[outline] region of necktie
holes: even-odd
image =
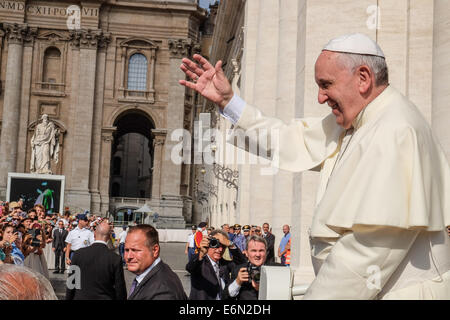
[[[222,280],[220,276],[220,269],[218,264],[214,265],[215,272],[218,279],[219,287],[219,295],[218,293],[219,299],[220,299],[222,295],[223,286],[222,284]]]
[[[135,279],[134,279],[131,286],[129,296],[131,296],[135,289],[138,284],[137,280]]]

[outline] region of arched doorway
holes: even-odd
[[[115,120],[114,125],[117,129],[115,134],[111,152],[110,179],[110,197],[116,198],[120,197],[125,198],[151,198],[152,192],[152,172],[154,151],[151,130],[155,128],[153,121],[144,113],[138,110],[124,112]]]

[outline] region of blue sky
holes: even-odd
[[[200,7],[207,9],[208,9],[210,4],[212,4],[216,2],[216,0],[200,0],[199,3]]]

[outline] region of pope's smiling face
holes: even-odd
[[[359,94],[359,79],[357,71],[353,72],[344,67],[338,58],[339,54],[331,51],[322,51],[315,64],[315,80],[319,87],[318,100],[320,104],[326,103],[332,108],[332,112],[336,117],[336,123],[346,129],[350,128],[353,121],[365,105],[360,103]]]

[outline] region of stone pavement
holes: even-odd
[[[161,259],[171,267],[174,272],[178,275],[183,285],[185,292],[189,297],[190,289],[190,278],[188,272],[184,270],[187,262],[187,255],[184,254],[185,243],[161,243]],[[49,270],[50,280],[57,296],[62,301],[65,297],[65,284],[67,276],[66,274],[53,274],[53,270]],[[128,292],[135,275],[124,268],[125,280]]]

